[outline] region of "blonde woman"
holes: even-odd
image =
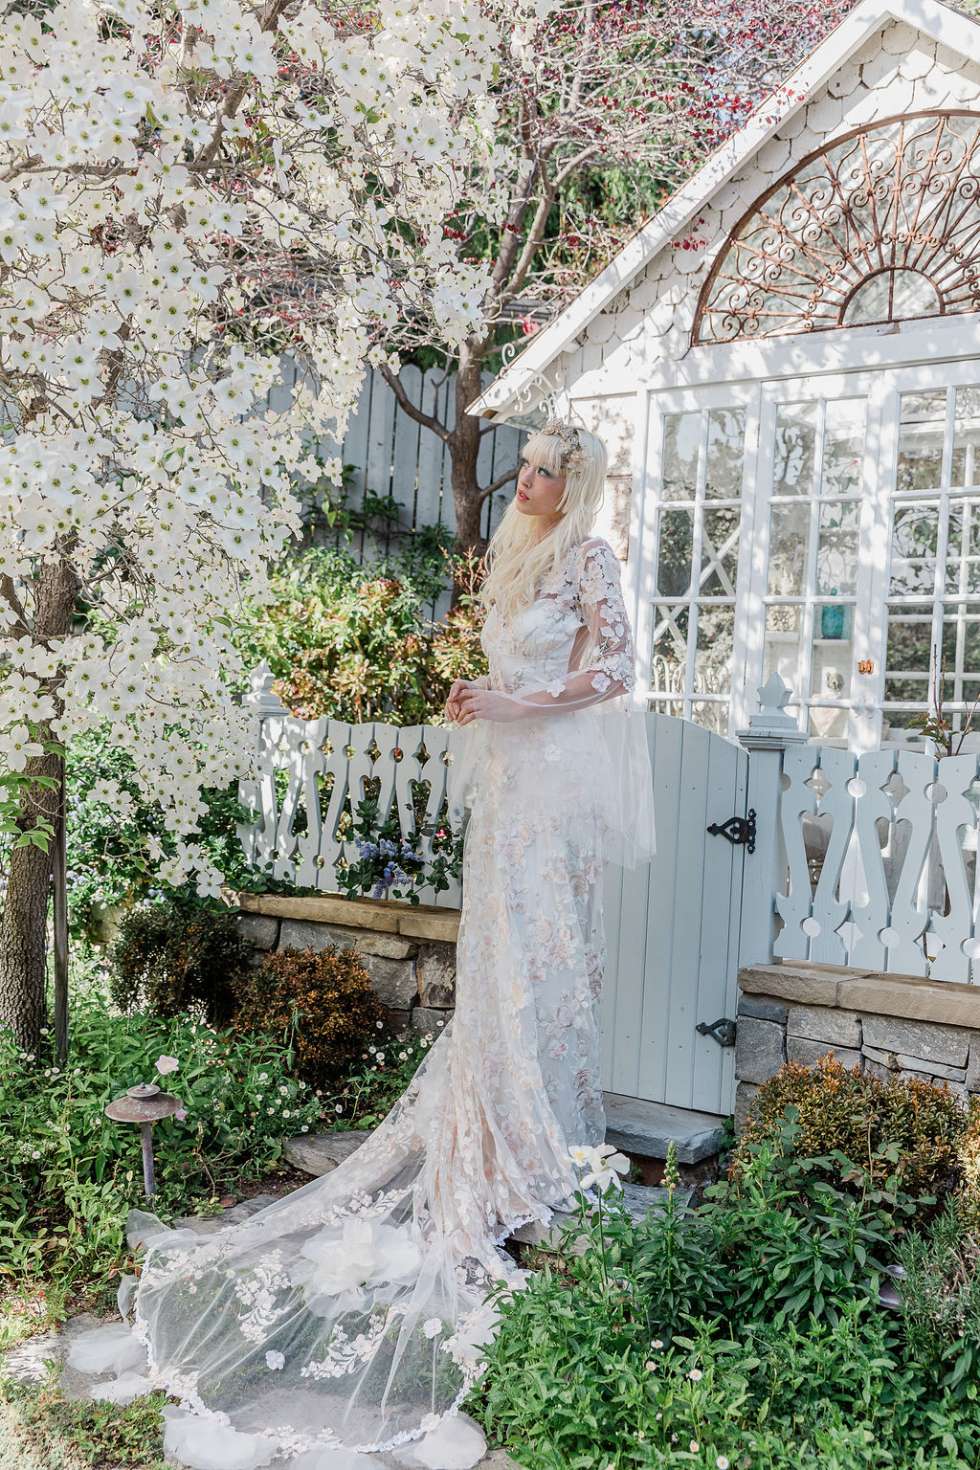
[[[630,707],[634,653],[616,558],[607,542],[590,534],[605,478],[606,452],[597,436],[553,420],[525,446],[515,496],[488,548],[482,639],[491,666],[488,679],[454,683],[445,712],[454,725],[451,794],[456,809],[468,808],[454,1014],[388,1116],[337,1168],[203,1242],[138,1210],[129,1216],[129,1240],[148,1251],[134,1304],[134,1332],[147,1353],[146,1377],[182,1400],[167,1426],[171,1457],[198,1470],[247,1470],[266,1465],[322,1470],[400,1463],[459,1467],[478,1462],[486,1446],[475,1422],[456,1411],[484,1367],[480,1348],[495,1332],[494,1281],[516,1290],[526,1279],[502,1244],[518,1226],[572,1205],[579,1178],[570,1149],[603,1143],[605,1122],[599,1072],[598,1013],[605,956],[601,896],[603,862],[643,862],[653,851],[650,774],[643,717]]]

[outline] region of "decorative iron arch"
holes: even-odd
[[[759,197],[737,223],[715,262],[701,292],[692,335],[694,345],[826,330],[842,326],[980,311],[980,115],[964,109],[906,114],[859,127],[806,156]]]

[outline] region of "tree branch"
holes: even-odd
[[[14,636],[33,638],[33,632],[26,612],[16,593],[13,581],[9,574],[2,574],[0,578],[0,595],[16,615],[17,622],[13,627]]]
[[[517,467],[516,465],[502,475],[497,477],[490,485],[479,491],[476,499],[480,504],[517,476]]]
[[[250,74],[241,74],[228,91],[213,136],[194,160],[194,167],[200,169],[210,164],[216,156],[221,143],[225,119],[233,118],[240,106],[248,89],[251,79]],[[277,28],[280,17],[287,8],[291,0],[270,0],[268,7],[262,16],[259,23],[260,31],[267,32]]]
[[[401,382],[386,365],[380,365],[380,371],[384,379],[392,390],[400,407],[416,422],[432,431],[444,442],[449,443],[450,433],[439,421],[416,405],[409,399]]]

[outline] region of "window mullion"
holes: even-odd
[[[685,676],[684,707],[685,718],[693,718],[694,683],[696,668],[699,598],[701,583],[700,573],[702,556],[704,510],[710,419],[710,411],[704,408],[701,412],[700,441],[693,513],[690,597],[688,613],[688,644]]]

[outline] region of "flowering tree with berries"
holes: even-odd
[[[293,480],[321,473],[311,452],[325,435],[340,440],[366,364],[389,361],[385,339],[404,319],[425,320],[442,342],[462,343],[478,324],[489,278],[486,261],[466,259],[441,229],[477,166],[488,195],[514,163],[494,134],[496,109],[488,100],[502,29],[535,14],[534,0],[374,0],[370,8],[314,0],[22,0],[5,8],[0,77],[0,379],[6,430],[0,453],[0,813],[6,881],[0,918],[0,1023],[34,1051],[45,1019],[45,938],[51,874],[63,869],[63,750],[79,734],[110,721],[117,747],[133,757],[141,793],[161,806],[177,855],[147,840],[164,880],[214,892],[221,879],[195,837],[205,789],[246,773],[250,741],[248,715],[228,697],[242,672],[230,635],[243,596],[262,598],[266,569],[300,529]],[[268,412],[265,398],[287,352],[303,369],[288,410]],[[122,816],[132,796],[107,779],[97,795]],[[55,1012],[61,1049],[67,1038],[63,990]]]
[[[458,542],[462,550],[484,550],[481,526],[484,502],[514,476],[517,467],[484,484],[476,472],[481,436],[492,430],[464,411],[479,396],[482,372],[505,345],[533,332],[607,263],[637,226],[778,85],[791,69],[849,9],[854,0],[789,0],[782,6],[759,0],[566,0],[543,20],[529,15],[501,33],[492,101],[501,151],[491,180],[479,156],[471,158],[469,184],[443,226],[444,237],[460,261],[486,261],[490,276],[479,302],[480,318],[459,345],[451,412],[443,419],[411,402],[390,362],[381,367],[403,410],[445,442],[450,456]],[[417,315],[413,301],[399,323],[399,342],[437,340],[430,314]]]

